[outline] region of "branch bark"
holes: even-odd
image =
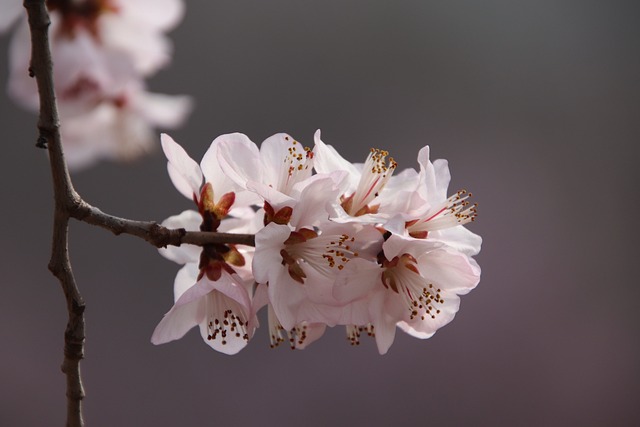
[[[74,278],[68,251],[68,235],[69,219],[74,218],[109,230],[116,234],[129,234],[142,238],[157,247],[186,244],[204,245],[214,243],[234,243],[255,246],[255,235],[206,232],[188,232],[183,229],[171,230],[151,221],[137,221],[120,218],[107,214],[85,202],[74,189],[64,157],[60,133],[60,127],[53,80],[53,70],[48,33],[50,21],[44,0],[24,0],[23,4],[27,11],[32,47],[29,75],[36,78],[40,102],[38,126],[39,134],[36,146],[47,149],[49,154],[54,198],[54,219],[51,257],[48,268],[59,281],[66,299],[68,318],[65,334],[64,359],[61,368],[67,378],[67,427],[82,427],[84,423],[82,412],[82,401],[85,395],[80,372],[80,362],[84,357],[85,327],[84,315],[85,304]]]
[[[53,82],[53,69],[48,37],[48,30],[50,23],[44,0],[24,0],[24,6],[27,10],[31,33],[32,53],[29,74],[36,77],[40,101],[39,128],[38,146],[48,148],[52,175],[55,207],[51,258],[49,264],[49,269],[60,282],[67,304],[68,320],[65,332],[64,359],[61,367],[67,378],[67,427],[82,427],[84,423],[82,413],[82,400],[85,396],[81,379],[80,364],[84,354],[85,330],[84,314],[85,304],[76,284],[71,267],[68,250],[68,225],[70,216],[68,206],[79,202],[79,197],[73,188],[63,155],[59,129],[59,122]]]

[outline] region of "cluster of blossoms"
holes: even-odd
[[[375,337],[379,353],[385,354],[393,342],[397,327],[417,338],[427,338],[453,319],[459,307],[459,297],[477,286],[481,270],[472,257],[480,251],[481,239],[463,226],[476,217],[476,206],[467,201],[471,194],[463,190],[448,196],[449,172],[446,160],[429,161],[429,147],[422,148],[418,154],[419,171],[409,169],[394,175],[397,165],[387,152],[373,148],[363,164],[352,164],[340,156],[332,146],[324,144],[317,131],[314,149],[304,147],[288,134],[275,134],[258,147],[243,134],[229,134],[215,138],[199,165],[168,134],[161,137],[171,180],[179,191],[198,206],[164,221],[165,227],[195,230],[255,234],[255,247],[231,244],[189,245],[160,249],[163,256],[183,265],[174,282],[175,304],[154,330],[151,342],[158,344],[181,338],[190,329],[197,325],[206,344],[225,354],[235,354],[249,342],[258,326],[257,311],[267,305],[270,340],[273,347],[287,340],[292,348],[302,349],[323,335],[327,326],[345,325],[348,340],[356,346],[362,333]]]
[[[179,126],[186,118],[191,108],[191,100],[186,96],[172,96],[147,92],[144,80],[170,62],[172,45],[165,34],[182,19],[184,6],[181,0],[130,1],[120,0],[46,0],[52,22],[49,31],[59,112],[62,124],[61,134],[69,167],[77,169],[87,166],[102,158],[130,159],[148,151],[157,140],[153,127],[173,128]],[[37,111],[39,103],[36,81],[29,77],[30,41],[28,23],[20,0],[0,0],[0,34],[19,20],[9,48],[9,71],[8,92],[15,101],[29,110]]]

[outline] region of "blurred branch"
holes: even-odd
[[[187,232],[183,229],[171,230],[152,222],[134,221],[109,215],[83,201],[73,187],[63,153],[53,79],[53,70],[48,33],[50,21],[44,0],[24,0],[24,6],[27,10],[32,46],[29,75],[36,78],[40,102],[37,146],[48,149],[52,176],[54,199],[54,218],[52,248],[49,269],[60,282],[67,303],[68,319],[65,334],[64,359],[62,369],[67,378],[67,427],[80,427],[84,425],[81,402],[85,396],[80,373],[80,363],[84,354],[85,332],[84,312],[85,304],[75,281],[71,266],[68,249],[68,233],[69,219],[73,218],[108,229],[115,234],[129,234],[142,238],[157,247],[187,243],[198,245],[214,243],[235,243],[254,246],[254,235],[237,235],[225,233],[199,232]]]

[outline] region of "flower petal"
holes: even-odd
[[[179,264],[194,263],[198,263],[202,248],[196,245],[184,244],[180,246],[170,245],[164,248],[159,248],[159,253],[166,258]],[[176,229],[183,228],[188,231],[195,231],[199,230],[199,226],[203,219],[198,212],[191,210],[187,210],[177,215],[171,216],[162,222],[162,226],[172,229]]]
[[[178,144],[167,134],[161,134],[161,140],[162,148],[168,160],[168,171],[171,179],[178,191],[186,197],[192,199],[199,196],[199,192],[203,177],[200,167],[186,152],[182,147]]]

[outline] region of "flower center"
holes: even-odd
[[[318,235],[315,231],[305,228],[291,232],[290,237],[284,242],[285,248],[281,250],[282,264],[287,265],[290,276],[300,283],[304,283],[304,279],[307,277],[302,267],[304,265],[308,265],[327,278],[335,273],[335,269],[342,270],[351,259],[360,255],[352,248],[356,239],[347,234],[335,235]]]
[[[426,238],[429,231],[434,231],[468,223],[474,221],[477,215],[477,203],[471,204],[467,199],[473,195],[462,189],[442,203],[429,210],[423,217],[406,223],[406,228],[410,236],[417,238]]]
[[[385,287],[398,294],[404,301],[410,313],[410,321],[419,316],[422,321],[429,317],[433,319],[441,312],[440,308],[444,302],[441,289],[437,288],[432,284],[427,282],[425,278],[421,276],[415,258],[408,254],[404,254],[399,257],[394,257],[391,261],[385,260],[383,262],[382,282]]]
[[[392,175],[398,164],[390,157],[387,164],[386,157],[390,154],[386,151],[372,148],[364,164],[361,177],[357,187],[354,193],[347,197],[343,196],[341,204],[345,211],[352,216],[358,216],[377,212],[377,206],[368,206],[380,193]]]
[[[301,144],[287,136],[285,140],[290,141],[290,145],[287,149],[287,153],[283,161],[284,167],[279,170],[278,180],[276,184],[276,189],[285,194],[290,195],[294,185],[299,182],[304,180],[310,177],[312,173],[313,163],[313,151],[308,147],[302,147]]]
[[[214,290],[205,296],[205,305],[207,328],[207,340],[220,340],[222,345],[226,345],[229,339],[242,339],[248,342],[249,338],[247,331],[247,317],[243,309],[239,303],[216,290]]]
[[[352,346],[360,345],[360,337],[362,333],[366,333],[370,337],[375,337],[374,327],[370,322],[366,325],[361,326],[355,325],[347,325],[346,328],[347,338]]]
[[[285,341],[284,335],[286,331],[279,321],[270,303],[268,306],[268,318],[270,338],[270,347],[275,348]],[[296,348],[304,345],[308,336],[308,326],[307,322],[302,322],[287,332],[286,330],[287,339],[289,342],[291,349],[296,349]]]

